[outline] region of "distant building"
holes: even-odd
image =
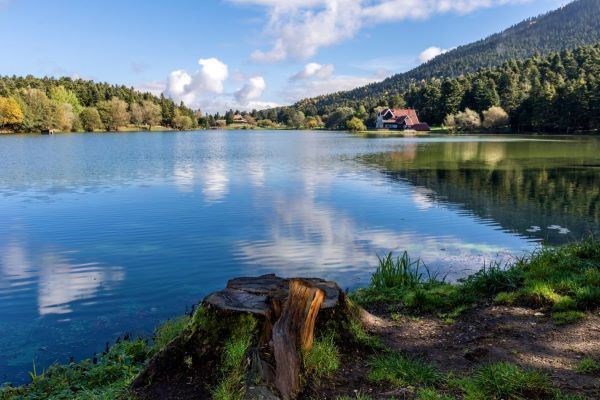
[[[427,123],[423,123],[419,121],[416,110],[412,109],[392,109],[388,108],[380,111],[377,117],[376,125],[376,129],[401,130],[430,131],[430,127]]]
[[[236,124],[246,124],[249,122],[240,114],[235,114],[233,117],[233,123]]]

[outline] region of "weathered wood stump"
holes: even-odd
[[[338,330],[341,337],[349,334],[344,331],[350,319],[356,316],[345,294],[335,282],[318,279],[283,279],[271,274],[253,278],[241,278],[230,280],[225,289],[211,294],[204,299],[200,309],[196,311],[189,327],[163,350],[152,358],[147,368],[133,381],[132,388],[141,398],[187,398],[211,398],[211,389],[219,380],[219,366],[229,339],[233,334],[236,318],[251,315],[257,322],[251,347],[247,354],[247,376],[244,393],[246,399],[295,399],[301,390],[302,354],[312,348],[316,330],[326,326]],[[179,387],[184,380],[189,390],[168,390]],[[189,365],[191,360],[192,368],[184,372],[181,365]]]

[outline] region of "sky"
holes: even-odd
[[[475,41],[502,30],[524,19],[555,9],[569,1],[565,0],[167,0],[0,0],[0,75],[68,76],[125,85],[156,94],[162,93],[193,108],[212,113],[229,109],[249,110],[293,103],[299,99],[361,86],[410,69],[449,49]]]

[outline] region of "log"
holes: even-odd
[[[316,330],[323,324],[333,322],[335,327],[345,327],[351,312],[345,294],[335,282],[315,278],[305,279],[300,278],[286,279],[271,275],[231,279],[223,290],[208,295],[201,303],[202,311],[212,323],[205,326],[192,326],[150,361],[147,370],[142,372],[131,386],[140,398],[153,398],[152,393],[158,393],[155,387],[171,385],[178,380],[188,382],[204,382],[204,387],[213,387],[221,378],[218,366],[221,361],[221,356],[236,319],[244,315],[252,315],[258,323],[253,342],[247,356],[246,399],[270,398],[274,399],[295,400],[301,391],[302,353],[312,349]],[[185,360],[191,357],[200,370],[181,370]]]

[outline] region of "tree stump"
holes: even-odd
[[[257,321],[252,344],[246,355],[246,372],[245,387],[246,399],[273,399],[294,400],[301,390],[302,352],[312,349],[316,329],[326,325],[344,328],[350,319],[356,315],[344,293],[335,282],[318,279],[283,279],[271,274],[258,277],[233,279],[229,281],[225,289],[211,294],[205,298],[196,312],[189,327],[163,350],[153,357],[146,368],[132,383],[132,389],[142,398],[153,398],[159,394],[163,398],[186,398],[187,394],[176,390],[172,397],[165,395],[166,387],[179,387],[183,380],[187,386],[203,386],[205,390],[189,388],[189,398],[197,398],[201,392],[206,396],[207,388],[215,385],[221,378],[218,371],[222,356],[234,329],[236,318],[250,315]],[[184,371],[182,366],[188,364],[191,358],[193,369]],[[348,332],[339,332],[344,337]]]

